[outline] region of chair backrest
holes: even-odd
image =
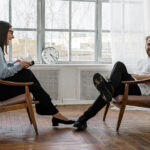
[[[32,101],[31,94],[29,90],[29,85],[31,85],[34,83],[32,82],[15,82],[0,80],[0,84],[1,84],[9,86],[20,86],[25,87],[25,94],[20,95],[16,97],[6,100],[2,102],[1,103],[0,108],[0,112],[12,111],[13,110],[21,109],[25,108],[27,111],[29,119],[31,124],[33,124],[35,132],[36,132],[36,135],[38,135],[38,131],[35,118],[34,116],[34,112],[32,106],[32,104],[39,104],[39,101]]]
[[[115,102],[113,99],[113,104],[119,108],[120,108],[118,119],[116,130],[117,131],[119,131],[119,128],[125,111],[126,105],[136,106],[141,107],[150,108],[150,95],[146,96],[138,96],[128,95],[129,87],[129,85],[144,83],[150,82],[150,79],[143,79],[145,80],[129,81],[122,81],[121,83],[125,84],[125,86],[124,95],[120,95],[115,98]],[[104,122],[108,111],[108,110],[110,103],[108,103],[106,108],[105,111],[103,119]]]

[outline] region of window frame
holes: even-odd
[[[110,33],[110,30],[102,30],[102,3],[109,3],[109,0],[63,0],[65,1],[69,1],[69,29],[45,29],[45,0],[37,0],[37,28],[13,28],[15,32],[16,31],[33,31],[37,32],[37,42],[36,40],[37,46],[37,62],[38,64],[42,64],[43,62],[42,63],[41,53],[45,46],[45,33],[46,31],[59,32],[68,32],[69,34],[69,61],[58,61],[57,64],[106,64],[111,63],[111,59],[102,58],[102,33]],[[94,55],[95,60],[93,61],[72,61],[71,58],[72,54],[71,49],[71,43],[72,39],[71,38],[71,33],[74,32],[84,32],[91,33],[89,32],[95,33],[95,51],[94,49],[95,57]],[[71,14],[72,10],[71,5],[72,7],[72,1],[87,2],[91,2],[95,3],[95,30],[85,30],[75,29],[71,29]],[[9,0],[9,21],[11,24],[12,20],[12,7],[11,0]],[[10,43],[9,50],[9,60],[12,61],[12,43]]]

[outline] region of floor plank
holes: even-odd
[[[109,110],[107,117],[105,122],[102,121],[104,110],[100,111],[97,116],[88,121],[88,126],[87,130],[80,132],[76,131],[71,125],[62,125],[62,124],[58,127],[52,128],[51,117],[47,116],[41,116],[36,114],[36,119],[38,126],[39,136],[35,136],[34,130],[29,121],[27,114],[25,110],[17,110],[19,111],[6,112],[0,114],[0,150],[71,150],[131,150],[150,150],[150,111],[132,111],[130,110],[126,111],[120,128],[120,132],[118,134],[115,130],[117,121],[118,114],[118,110]],[[58,106],[58,109],[66,116],[72,119],[77,119],[82,113],[82,112],[88,108],[88,105],[77,105],[73,106]]]

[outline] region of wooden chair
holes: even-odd
[[[33,84],[32,82],[28,82],[24,83],[20,82],[13,82],[0,80],[0,84],[11,86],[24,86],[25,88],[25,94],[22,94],[12,98],[8,99],[4,101],[0,101],[0,112],[4,112],[9,111],[20,109],[26,108],[29,119],[31,124],[33,124],[34,129],[36,133],[36,135],[38,135],[38,131],[36,122],[32,106],[32,104],[37,104],[40,102],[38,101],[32,101],[30,91],[29,93],[29,88],[28,86]]]
[[[123,117],[126,106],[126,105],[135,106],[139,107],[150,108],[150,95],[144,96],[139,96],[129,95],[128,97],[129,85],[134,84],[138,84],[150,82],[150,79],[144,79],[146,80],[130,81],[122,81],[123,85],[124,83],[125,85],[124,95],[120,95],[115,98],[115,101],[112,101],[112,104],[116,106],[120,109],[117,125],[116,130],[118,133],[120,125]],[[104,113],[103,120],[104,122],[106,117],[110,104],[109,102],[106,106],[105,112]]]

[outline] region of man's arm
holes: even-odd
[[[150,75],[141,75],[135,74],[131,74],[132,76],[133,77],[137,79],[138,80],[150,79]],[[150,82],[149,82],[145,84],[150,84]]]
[[[137,80],[141,80],[148,79],[150,78],[150,75],[141,75],[135,74],[131,74],[132,76],[133,77],[137,79]]]

